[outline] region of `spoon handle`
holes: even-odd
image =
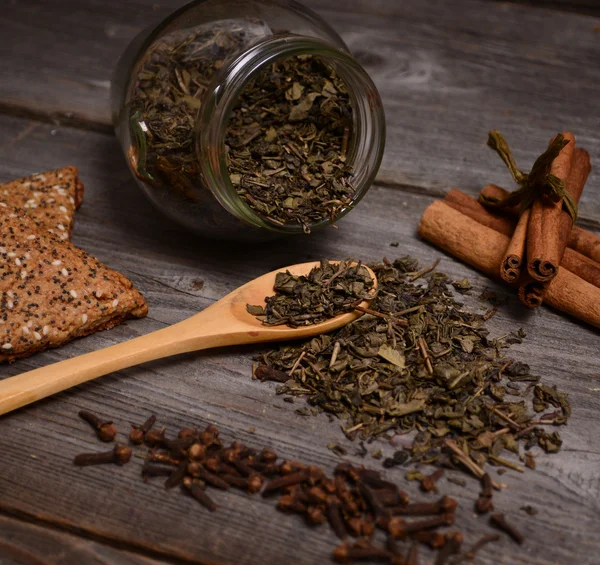
[[[201,313],[186,320],[168,327],[134,339],[37,369],[0,381],[0,415],[4,414],[38,400],[106,374],[146,362],[181,353],[240,342],[235,336],[225,334],[213,325],[213,330],[201,322]]]

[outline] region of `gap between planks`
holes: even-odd
[[[147,546],[123,539],[107,536],[97,532],[76,526],[66,521],[46,516],[40,516],[28,513],[0,502],[0,515],[9,518],[58,532],[68,533],[84,539],[100,543],[118,550],[124,550],[137,555],[157,560],[167,560],[174,565],[214,565],[214,563],[191,555],[179,555],[159,549],[152,549]]]

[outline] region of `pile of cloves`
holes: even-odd
[[[191,428],[182,428],[174,439],[167,438],[165,428],[154,428],[156,417],[152,416],[140,426],[133,425],[128,439],[133,446],[147,445],[148,452],[136,455],[144,459],[141,473],[145,481],[161,476],[165,477],[164,488],[171,489],[178,486],[211,512],[218,508],[208,491],[210,487],[217,490],[240,489],[251,495],[262,491],[262,497],[278,497],[277,507],[280,511],[301,515],[308,524],[317,525],[328,522],[333,531],[343,542],[333,552],[334,560],[343,563],[371,560],[399,565],[414,565],[418,563],[418,545],[424,544],[437,551],[436,565],[444,565],[452,555],[459,559],[471,556],[484,543],[498,539],[487,535],[463,556],[459,556],[463,535],[457,531],[443,533],[437,530],[454,525],[457,502],[446,495],[433,502],[411,502],[408,495],[395,484],[382,478],[378,471],[341,462],[335,469],[333,477],[329,477],[322,469],[293,460],[278,461],[278,455],[268,447],[258,451],[234,440],[227,448],[222,443],[217,426],[209,425],[202,431]],[[73,463],[83,466],[105,463],[125,464],[130,460],[133,448],[117,443],[110,452],[77,455]],[[114,425],[86,412],[79,415],[92,425],[101,441],[109,441],[117,436]],[[436,483],[443,472],[438,470],[422,480],[422,489],[428,492],[437,491]],[[506,524],[503,516],[493,515],[492,523],[506,532],[517,541],[518,532]],[[491,510],[491,485],[483,478],[481,499],[488,500]],[[374,544],[377,530],[388,538],[385,547]],[[107,440],[107,426],[111,431]]]

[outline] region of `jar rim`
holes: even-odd
[[[350,54],[323,40],[305,36],[286,35],[272,37],[258,43],[237,57],[224,67],[208,92],[196,126],[196,151],[201,171],[205,181],[215,197],[227,211],[250,225],[285,234],[304,233],[304,228],[299,224],[287,224],[279,225],[269,221],[251,208],[239,194],[230,179],[225,150],[225,137],[230,118],[239,97],[246,86],[261,70],[274,61],[300,55],[314,55],[333,67],[348,88],[352,111],[353,127],[352,142],[347,158],[353,172],[351,181],[355,190],[351,202],[336,213],[333,221],[340,219],[356,206],[364,196],[374,180],[382,160],[385,143],[385,119],[381,98],[372,80],[363,68]],[[332,224],[328,217],[307,225],[312,232]]]

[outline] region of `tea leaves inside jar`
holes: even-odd
[[[352,202],[355,190],[351,183],[351,169],[346,163],[346,155],[351,134],[352,113],[346,85],[335,72],[315,56],[296,56],[274,62],[246,85],[232,113],[226,136],[227,156],[230,178],[238,193],[252,209],[269,222],[276,225],[299,224],[308,234],[311,224],[328,219],[333,222],[336,216]]]
[[[352,202],[355,190],[351,183],[352,173],[345,160],[352,134],[352,112],[346,86],[333,70],[315,56],[298,56],[276,61],[261,71],[245,85],[226,127],[224,150],[226,154],[230,180],[241,199],[263,219],[274,226],[299,225],[308,233],[312,224],[333,219]],[[192,31],[180,31],[165,35],[152,44],[140,63],[131,88],[130,107],[130,130],[134,143],[128,152],[131,164],[139,178],[147,183],[193,199],[200,182],[201,175],[195,144],[195,130],[204,95],[221,68],[230,60],[264,36],[264,28],[258,24],[232,22],[199,26]]]

